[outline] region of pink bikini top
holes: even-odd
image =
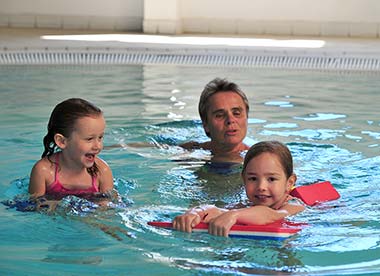
[[[59,160],[59,152],[56,156],[55,161],[56,161],[55,168],[55,179],[53,183],[47,187],[47,189],[46,193],[49,194],[70,195],[76,195],[94,193],[99,192],[99,190],[96,183],[97,178],[94,175],[92,178],[92,186],[86,189],[69,189],[65,188],[59,180],[58,176]]]

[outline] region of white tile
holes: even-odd
[[[321,32],[321,23],[319,22],[310,22],[300,21],[296,21],[292,23],[293,27],[292,28],[292,33],[293,35],[302,36],[320,36]]]
[[[62,19],[62,28],[65,29],[88,30],[89,28],[89,18],[86,16],[63,16]]]
[[[114,30],[115,26],[115,18],[113,17],[108,17],[92,16],[94,17],[89,17],[89,29],[94,30]]]
[[[270,21],[266,23],[264,28],[265,28],[264,32],[265,34],[274,35],[292,35],[292,26],[291,22],[274,21]]]
[[[231,20],[227,19],[223,20],[217,19],[212,19],[209,21],[209,25],[210,33],[217,34],[236,34],[237,32],[237,21],[235,20]]]
[[[182,27],[180,21],[174,20],[163,20],[159,22],[158,33],[161,34],[178,34],[182,33]]]
[[[350,26],[350,36],[353,37],[361,37],[376,38],[378,34],[378,24],[374,23],[351,23]]]
[[[339,22],[325,22],[321,24],[321,35],[324,36],[336,36],[347,37],[349,36],[350,28],[349,23]]]
[[[35,26],[35,16],[33,15],[10,15],[9,18],[9,25],[10,27],[23,28],[34,28]]]
[[[196,19],[190,18],[192,19],[183,19],[183,31],[186,33],[199,33],[206,34],[210,32],[209,27],[209,20],[201,19]]]
[[[138,16],[134,17],[117,17],[115,20],[115,30],[125,31],[138,32],[142,32],[143,30],[143,18],[141,17],[136,17]]]
[[[247,34],[260,35],[264,34],[265,30],[265,22],[260,21],[256,21],[240,20],[237,23],[237,34]]]
[[[0,27],[9,27],[9,16],[5,14],[0,14]]]
[[[39,16],[36,16],[36,27],[39,28],[51,28],[60,29],[62,28],[62,24],[61,17],[59,16],[37,15]]]
[[[158,32],[158,22],[155,20],[144,20],[143,23],[143,32],[147,34],[157,34]]]

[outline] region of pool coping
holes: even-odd
[[[371,71],[380,72],[380,39],[317,37],[289,37],[269,36],[229,37],[238,42],[233,45],[226,43],[218,43],[206,45],[199,43],[186,43],[189,39],[193,41],[212,38],[207,36],[192,34],[173,36],[165,36],[125,33],[89,32],[45,29],[28,29],[0,28],[0,65],[19,64],[172,64],[218,66],[261,67],[277,67],[284,68],[361,71]],[[47,40],[42,37],[51,35],[63,36],[72,35],[109,35],[111,39],[102,41],[70,40]],[[285,42],[293,43],[299,41],[322,41],[324,46],[315,48],[286,46]],[[274,46],[262,45],[239,45],[239,41],[247,42],[257,41],[278,43]],[[155,39],[155,43],[138,41],[129,42],[123,38],[133,35],[138,38]],[[218,39],[227,37],[221,35],[212,37]]]

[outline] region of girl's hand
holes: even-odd
[[[205,205],[203,206],[194,208],[188,211],[184,214],[176,217],[173,221],[173,228],[180,231],[187,232],[192,232],[192,229],[201,222],[209,223],[213,219],[219,216],[227,210],[221,209],[216,207],[212,205]]]
[[[231,228],[236,222],[237,220],[236,215],[236,211],[232,210],[231,211],[225,212],[224,213],[209,221],[209,225],[208,232],[213,235],[220,236],[228,237],[229,232]]]
[[[36,199],[36,211],[47,213],[50,213],[55,211],[59,202],[61,201],[57,200],[47,200],[47,199],[43,197],[39,197],[41,198]]]
[[[208,223],[212,220],[224,213],[227,211],[224,209],[220,209],[216,207],[210,207],[204,211],[203,222]]]
[[[180,215],[174,218],[173,223],[173,228],[177,230],[190,233],[195,226],[200,223],[202,219],[198,213],[194,210],[191,210],[182,215]]]

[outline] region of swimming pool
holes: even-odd
[[[75,213],[72,209],[52,215],[29,212],[20,212],[0,204],[0,272],[4,275],[199,275],[271,274],[320,275],[365,275],[380,273],[380,215],[378,204],[380,185],[380,121],[378,110],[380,79],[378,73],[354,73],[236,68],[150,65],[140,66],[34,66],[0,66],[0,114],[1,118],[0,149],[0,200],[7,200],[26,192],[30,169],[42,152],[42,139],[51,110],[56,103],[68,97],[82,97],[93,101],[104,110],[107,122],[106,145],[134,142],[165,142],[173,145],[168,148],[112,148],[102,151],[102,157],[111,165],[116,181],[116,185],[126,204],[118,206],[113,210]],[[203,202],[219,204],[239,200],[244,196],[237,173],[222,175],[205,173],[205,164],[198,159],[207,153],[197,151],[189,155],[174,146],[177,142],[193,139],[202,140],[206,138],[197,115],[198,97],[205,83],[218,75],[239,83],[248,96],[251,104],[248,135],[252,142],[275,138],[288,144],[293,154],[299,184],[322,179],[330,180],[341,194],[341,199],[311,209],[293,218],[310,224],[295,237],[284,242],[221,238],[198,233],[188,234],[153,228],[146,224],[151,220],[169,220],[192,204]],[[105,224],[116,231],[108,234],[100,230],[99,224]]]

